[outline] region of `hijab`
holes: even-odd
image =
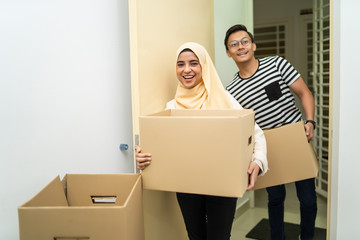
[[[230,99],[223,86],[218,75],[210,57],[205,48],[199,44],[192,42],[187,42],[178,48],[176,58],[178,58],[179,54],[185,49],[191,49],[198,58],[202,69],[202,81],[196,86],[190,89],[186,89],[179,80],[175,96],[175,108],[178,109],[233,109]]]

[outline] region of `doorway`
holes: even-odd
[[[330,143],[329,137],[330,127],[329,121],[330,85],[329,63],[330,57],[330,26],[329,22],[330,17],[329,4],[329,0],[295,0],[291,1],[285,0],[254,0],[254,35],[257,46],[256,57],[260,58],[266,56],[276,55],[284,57],[289,60],[300,73],[314,96],[315,104],[315,120],[318,124],[313,142],[314,149],[318,157],[320,167],[318,176],[316,180],[316,190],[318,197],[318,211],[316,223],[316,227],[323,228],[327,228],[328,162],[328,155]],[[268,218],[267,211],[267,194],[265,189],[255,191],[255,201],[254,208],[240,216],[239,220],[240,231],[249,231],[263,218]],[[295,189],[295,184],[286,184],[287,194],[285,202],[285,222],[296,223],[300,223],[299,204]],[[244,224],[245,218],[250,224]],[[298,99],[297,105],[302,106]],[[236,221],[233,228],[237,229]],[[314,15],[317,19],[314,24]],[[234,231],[235,235],[240,233]]]

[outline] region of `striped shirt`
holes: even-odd
[[[293,123],[301,120],[301,111],[296,107],[294,97],[290,90],[289,86],[301,76],[290,63],[284,58],[276,56],[275,56],[258,59],[259,63],[257,71],[250,78],[241,78],[238,72],[236,73],[232,81],[228,84],[227,89],[234,98],[245,108],[254,110],[255,114],[255,120],[259,126],[263,129],[278,127],[288,123]]]

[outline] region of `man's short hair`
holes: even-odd
[[[247,30],[246,26],[245,26],[241,24],[236,24],[228,29],[226,33],[224,43],[227,51],[228,49],[228,40],[231,34],[232,34],[239,31],[244,31],[249,35],[252,42],[252,43],[256,42],[254,40],[253,34],[252,34],[249,32]]]

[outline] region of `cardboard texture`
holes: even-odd
[[[253,189],[257,189],[284,184],[306,179],[317,177],[319,166],[317,158],[313,148],[312,144],[307,141],[303,122],[299,122],[297,123],[290,124],[274,129],[264,130],[267,143],[267,153],[269,170],[265,175],[258,178]]]
[[[138,174],[109,174],[103,175],[69,174],[64,179],[62,184],[59,177],[56,178],[33,198],[18,208],[20,235],[20,240],[81,240],[85,239],[98,240],[139,240],[144,239],[144,232],[142,198],[142,187],[141,176]]]
[[[140,117],[140,144],[143,152],[150,152],[152,156],[152,163],[142,173],[144,189],[203,194],[234,197],[242,197],[248,184],[248,177],[247,170],[252,156],[254,141],[254,112],[250,110],[167,110],[154,114]]]

